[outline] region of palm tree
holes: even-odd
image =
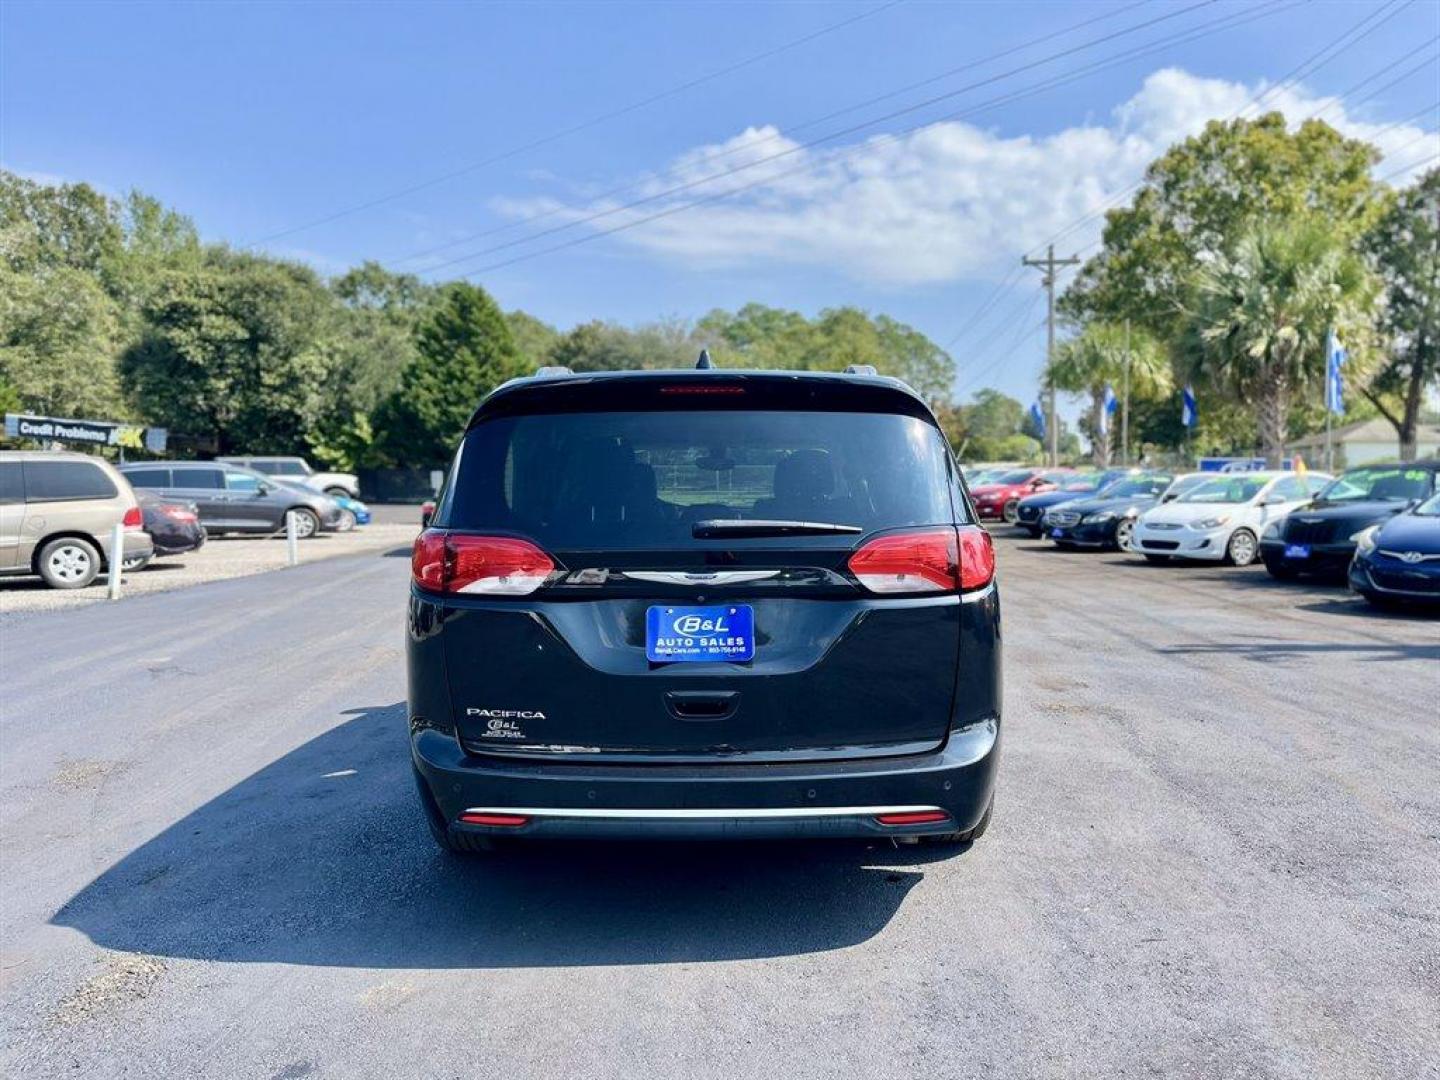
[[[1262,224],[1240,241],[1235,250],[1199,267],[1193,278],[1186,313],[1189,368],[1238,401],[1255,405],[1260,446],[1270,467],[1279,467],[1283,456],[1288,411],[1294,392],[1319,387],[1325,372],[1324,343],[1332,326],[1353,346],[1366,334],[1380,284],[1360,255],[1327,224],[1314,218]]]
[[[1106,438],[1099,438],[1106,386],[1112,386],[1118,393],[1127,380],[1131,391],[1141,396],[1149,397],[1168,392],[1171,385],[1170,365],[1161,344],[1153,337],[1140,329],[1129,330],[1118,323],[1093,322],[1086,325],[1080,334],[1057,347],[1055,357],[1047,370],[1047,384],[1064,391],[1090,395],[1095,465],[1103,469],[1110,463],[1110,432],[1115,425],[1106,425]]]

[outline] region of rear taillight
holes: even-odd
[[[973,590],[989,584],[994,574],[994,553],[989,534],[977,526],[947,526],[888,534],[869,541],[852,555],[848,563],[849,569],[867,590],[878,593],[929,593]]]
[[[947,812],[938,809],[928,810],[897,812],[881,814],[875,817],[876,822],[885,826],[902,826],[922,824],[936,824],[951,820]]]
[[[493,827],[520,827],[528,824],[530,817],[522,815],[491,812],[468,812],[460,815],[459,819],[460,823]]]
[[[143,525],[143,515],[141,509],[137,506],[133,506],[126,510],[122,519],[122,524],[125,529],[141,529]]]
[[[963,591],[978,589],[990,584],[995,575],[995,556],[992,538],[985,529],[974,525],[957,527],[960,550],[960,586]]]
[[[188,524],[195,523],[198,519],[197,515],[187,508],[176,505],[165,505],[160,508],[160,512],[166,517],[178,522]]]
[[[416,585],[433,592],[499,595],[525,595],[535,591],[555,568],[553,560],[534,544],[514,538],[477,536],[428,529],[417,538],[412,553],[412,578]]]

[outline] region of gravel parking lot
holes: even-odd
[[[256,538],[232,535],[211,538],[198,552],[159,557],[142,570],[122,574],[122,598],[189,587],[199,584],[286,568],[287,547],[283,536]],[[375,520],[348,533],[324,533],[298,544],[299,561],[305,563],[345,556],[392,549],[400,545],[409,545],[418,531],[419,508],[411,506],[374,506]],[[81,590],[53,590],[36,577],[0,577],[0,621],[23,612],[64,610],[106,600],[107,584],[103,574],[93,585]]]
[[[79,610],[21,615],[0,629],[0,845],[0,1071],[15,1076],[637,1077],[1436,1077],[1440,1051],[1440,622],[1376,613],[1335,587],[1273,584],[1261,570],[1153,565],[1125,556],[1060,552],[999,533],[1007,655],[1005,745],[994,826],[967,851],[856,844],[550,846],[475,861],[444,857],[425,836],[408,776],[401,639],[407,560],[374,554]]]

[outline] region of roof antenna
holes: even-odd
[[[714,365],[707,349],[702,348],[695,366],[696,369],[707,370],[712,369]]]

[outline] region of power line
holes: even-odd
[[[1395,177],[1407,172],[1424,167],[1433,161],[1440,160],[1440,152],[1418,161],[1395,170],[1379,178],[1378,183],[1386,183]]]
[[[887,0],[879,6],[743,59],[718,70],[698,77],[558,131],[445,173],[291,227],[264,236],[246,246],[252,247],[301,232],[392,201],[509,159],[638,110],[763,61],[896,7],[903,0]]]
[[[1254,96],[1231,115],[1229,120],[1237,119],[1271,94],[1296,82],[1305,75],[1312,74],[1339,55],[1340,49],[1359,40],[1408,5],[1408,0],[1385,15],[1385,6],[1362,18],[1304,60],[1279,81]],[[1095,218],[1102,216],[1144,186],[1146,179],[1143,173],[1137,181],[1104,200],[1099,207],[1073,222],[1050,239],[1047,243],[1056,242]],[[1364,30],[1365,24],[1382,15],[1382,21]],[[1401,62],[1409,57],[1413,52],[1400,57]],[[1398,1],[1390,0],[1387,8]],[[1350,40],[1358,32],[1360,36]]]
[[[780,132],[755,142],[731,148],[712,156],[710,162],[718,162],[818,126],[828,121],[894,98],[911,91],[986,65],[1102,21],[1109,20],[1146,4],[1150,0],[1137,1],[1026,41],[998,52],[983,56],[956,67],[798,124],[780,125]],[[550,218],[561,212],[558,207],[487,229],[478,231],[403,256],[391,261],[405,262],[431,255],[476,240]],[[611,198],[639,188],[643,182],[630,182],[592,197],[593,202]]]
[[[994,107],[1037,94],[1123,62],[1160,51],[1275,12],[1251,9],[1241,18],[1227,16],[1184,33],[1108,57],[1069,74],[1053,78],[1024,90],[1014,91],[959,112],[917,124],[894,133],[876,136],[867,143],[837,155],[826,163],[842,159],[869,147],[892,141],[938,123],[967,117]],[[770,176],[728,191],[716,193],[584,236],[481,267],[464,275],[468,278],[615,234],[695,207],[738,195],[766,183],[813,170],[813,163]],[[842,131],[808,144],[684,185],[688,188],[711,182],[780,157],[787,156],[847,133]],[[432,272],[452,263],[464,261],[493,251],[538,239],[560,230],[557,228],[465,256],[426,271]],[[637,203],[614,208],[573,221],[572,225],[582,224],[631,209],[636,205],[663,197],[672,192],[661,192]],[[891,118],[887,115],[858,126],[855,130]],[[909,112],[933,102],[923,102],[899,113]],[[1261,8],[1272,7],[1281,0],[1268,0]],[[956,96],[957,91],[933,100]],[[1193,6],[1206,6],[1215,0]]]
[[[1403,55],[1390,61],[1358,83],[1354,84],[1312,113],[1310,118],[1317,118],[1336,105],[1350,98],[1355,92],[1376,79],[1393,70],[1396,65],[1404,62],[1417,53],[1428,48],[1440,39],[1440,34],[1414,47]],[[1383,85],[1365,97],[1348,104],[1352,108],[1367,101],[1412,73],[1416,68]],[[1433,58],[1422,62],[1421,67],[1434,63]]]

